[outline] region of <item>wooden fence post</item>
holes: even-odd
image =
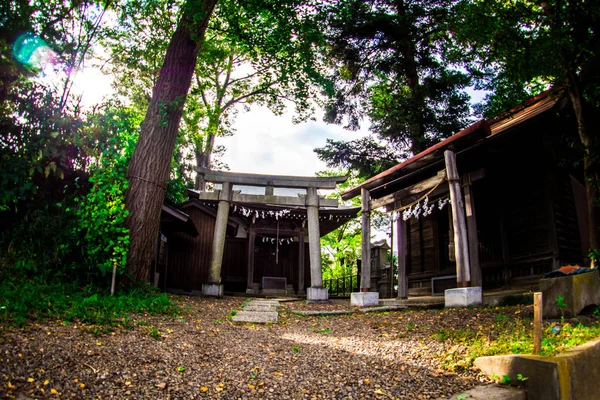
[[[542,292],[535,292],[533,296],[534,296],[534,318],[533,327],[534,331],[533,346],[533,354],[538,354],[541,352],[542,330],[542,317],[543,313],[542,304]]]

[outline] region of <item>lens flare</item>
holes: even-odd
[[[45,41],[38,36],[30,33],[24,33],[17,38],[13,46],[13,55],[18,62],[33,68],[42,69],[49,64],[55,63],[56,59],[55,54],[46,43]]]

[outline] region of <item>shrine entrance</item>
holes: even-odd
[[[318,195],[317,189],[335,189],[338,183],[344,182],[348,177],[301,177],[236,173],[199,169],[198,173],[204,181],[214,183],[216,190],[199,192],[191,191],[190,195],[207,204],[212,204],[217,210],[208,277],[208,283],[202,285],[202,294],[222,296],[223,292],[221,276],[226,238],[226,226],[230,219],[243,222],[247,243],[247,293],[265,293],[269,290],[294,290],[298,294],[304,294],[305,280],[308,276],[310,284],[306,291],[308,301],[328,300],[327,290],[322,284],[320,237],[358,214],[359,208],[340,208],[336,199],[327,199]],[[308,242],[308,251],[305,257],[306,249],[305,242]],[[304,268],[307,260],[309,268]]]

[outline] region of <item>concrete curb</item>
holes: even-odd
[[[463,393],[452,396],[449,400],[457,400],[461,399],[472,400],[527,400],[527,395],[523,390],[511,387],[492,385],[486,385],[484,386],[478,386]]]
[[[600,338],[580,346],[575,347],[554,357],[545,357],[529,355],[511,355],[482,357],[475,359],[475,366],[481,370],[490,378],[494,375],[498,377],[509,376],[512,382],[519,382],[516,375],[520,374],[528,379],[523,383],[527,389],[530,400],[595,400],[600,399],[600,369],[597,364],[600,359]]]

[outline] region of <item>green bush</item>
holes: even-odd
[[[92,325],[99,325],[112,326],[119,324],[132,325],[128,318],[128,314],[135,313],[162,314],[175,314],[179,311],[166,294],[157,292],[152,286],[142,286],[117,293],[111,297],[106,290],[101,292],[96,288],[91,286],[80,288],[73,284],[47,284],[43,282],[32,280],[18,282],[12,281],[3,281],[0,285],[0,322],[16,326],[22,326],[29,320],[61,319],[68,322],[76,321]]]

